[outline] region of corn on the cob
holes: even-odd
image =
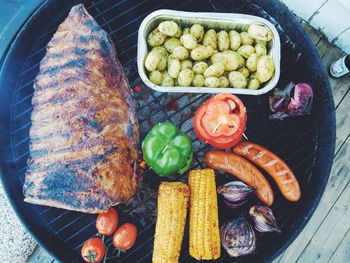
[[[214,170],[210,169],[205,169],[203,170],[192,170],[189,174],[190,200],[189,232],[190,236],[189,251],[191,256],[198,260],[205,260],[216,259],[220,257],[220,239],[218,219],[218,213],[217,198],[215,178]]]
[[[158,197],[158,212],[154,244],[153,256],[152,263],[173,263],[177,262],[180,254],[181,247],[186,219],[189,196],[189,188],[186,184],[179,182],[162,182],[159,188]]]

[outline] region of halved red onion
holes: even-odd
[[[254,226],[256,230],[263,233],[266,232],[276,232],[281,233],[281,230],[277,224],[276,220],[271,209],[268,207],[264,205],[255,205],[250,208],[249,213],[252,218],[254,222]]]
[[[218,187],[217,192],[223,196],[225,202],[228,206],[232,208],[236,208],[239,207],[245,203],[246,203],[248,195],[252,193],[257,189],[249,186],[240,181],[232,181],[230,182]]]

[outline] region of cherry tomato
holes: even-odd
[[[83,248],[82,246],[81,254],[83,258],[86,262],[92,262],[96,263],[101,261],[104,257],[105,253],[105,246],[100,238],[96,237],[91,239],[90,239],[84,243]]]
[[[112,235],[116,229],[118,224],[118,211],[111,207],[107,212],[101,213],[98,216],[96,220],[96,227],[99,233],[103,235]]]
[[[126,223],[124,224],[118,228],[113,237],[113,246],[124,251],[130,249],[134,244],[136,240],[137,233],[137,229],[136,226],[130,223]]]

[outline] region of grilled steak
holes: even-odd
[[[40,64],[40,69],[34,84],[32,123],[30,131],[30,154],[25,179],[24,189],[25,201],[32,203],[91,213],[97,213],[131,198],[137,189],[138,180],[136,163],[138,156],[139,129],[136,114],[136,106],[127,79],[117,58],[113,43],[107,34],[88,13],[82,4],[73,7],[48,44],[46,54]]]

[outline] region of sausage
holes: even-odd
[[[222,170],[232,174],[245,183],[258,189],[255,192],[259,199],[270,207],[273,203],[274,198],[272,189],[269,183],[264,176],[255,166],[245,159],[235,154],[222,151],[210,151],[206,153],[204,160],[206,164],[210,167],[214,169]]]
[[[289,200],[295,202],[299,200],[301,196],[301,193],[298,181],[292,171],[285,162],[276,155],[262,146],[249,142],[241,142],[233,148],[233,152],[239,155],[244,157],[258,166],[267,172],[275,181],[284,197]]]

